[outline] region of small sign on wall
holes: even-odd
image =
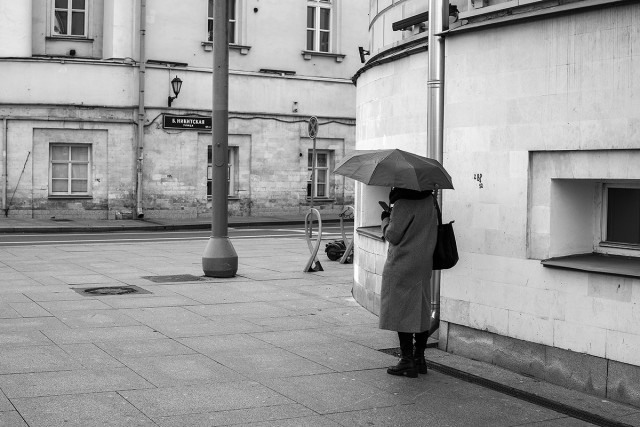
[[[193,130],[211,130],[212,126],[212,117],[198,116],[181,116],[165,114],[163,116],[163,129],[170,129]]]

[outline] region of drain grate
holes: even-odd
[[[202,281],[206,280],[201,277],[196,276],[188,274],[183,274],[181,275],[176,275],[154,276],[144,276],[141,278],[149,280],[155,283],[162,283],[183,282],[187,282]]]
[[[117,295],[140,294],[149,294],[152,293],[137,286],[131,285],[125,286],[112,286],[104,287],[82,288],[73,288],[78,294],[85,296],[104,296]]]
[[[432,369],[446,375],[454,377],[470,383],[476,384],[516,398],[569,416],[596,425],[606,427],[632,427],[631,425],[615,420],[603,417],[597,414],[590,412],[549,399],[536,394],[515,388],[438,363],[427,360],[426,362],[429,369]],[[400,348],[379,349],[380,352],[400,357]]]

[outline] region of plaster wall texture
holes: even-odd
[[[0,45],[0,56],[25,57],[31,56],[32,42],[31,37],[31,33],[26,33],[21,30],[25,27],[31,28],[31,19],[32,13],[31,2],[2,2],[0,5],[0,38],[3,42]]]
[[[297,75],[349,78],[360,67],[357,46],[366,46],[367,3],[344,0],[334,2],[334,12],[331,23],[333,31],[330,51],[347,56],[338,64],[335,57],[313,56],[308,60],[303,57],[302,51],[306,49],[306,5],[296,0],[285,0],[277,2],[260,2],[256,0],[238,0],[238,14],[239,20],[237,44],[250,47],[249,55],[233,48],[230,53],[230,70],[256,71],[261,68],[296,71]],[[167,51],[172,52],[172,59],[196,67],[211,67],[212,52],[206,50],[202,43],[207,41],[207,0],[186,0],[189,6],[176,9],[172,0],[157,0],[148,4],[148,57],[159,60],[166,59]],[[166,30],[171,28],[181,28],[179,32]],[[361,27],[364,31],[351,31]],[[344,23],[349,22],[348,28]]]
[[[418,34],[425,31],[425,27],[416,26],[403,31],[393,31],[393,23],[428,11],[428,3],[420,0],[372,0],[370,4],[369,19],[370,17],[370,39],[371,43],[370,48],[372,55],[376,54],[391,46],[413,38]]]
[[[132,113],[126,110],[88,108],[80,111],[69,107],[67,112],[60,109],[1,109],[0,114],[21,118],[7,120],[7,150],[9,215],[40,218],[64,217],[112,219],[119,213],[131,212],[135,204],[136,165],[135,160],[137,129],[131,117]],[[237,151],[237,194],[229,202],[229,214],[240,216],[276,214],[299,214],[306,211],[307,152],[312,149],[312,140],[307,137],[306,121],[296,121],[294,117],[237,115],[229,120],[229,145]],[[167,130],[162,128],[160,111],[149,110],[149,117],[157,118],[145,128],[145,150],[143,173],[143,201],[148,218],[174,217],[191,218],[210,215],[211,203],[207,198],[207,149],[212,142],[210,133],[187,130]],[[49,144],[55,142],[91,144],[91,199],[49,198]],[[354,142],[354,122],[346,120],[342,123],[327,123],[321,119],[316,148],[334,153],[328,168],[332,171]],[[333,213],[340,213],[344,205],[353,204],[353,182],[332,174],[327,185],[330,198],[325,202],[316,202],[316,208]],[[0,175],[4,166],[0,164]]]
[[[104,25],[103,40],[103,54],[105,58],[119,58],[134,57],[138,55],[139,51],[134,42],[136,39],[135,32],[139,30],[139,21],[135,20],[136,16],[135,10],[137,6],[137,2],[124,2],[116,0],[104,0],[104,4],[103,21]]]
[[[514,338],[640,366],[640,356],[630,346],[640,344],[640,321],[634,296],[640,292],[638,279],[544,268],[538,260],[546,257],[594,251],[598,182],[617,181],[638,182],[637,168],[630,167],[639,155],[640,109],[638,76],[640,69],[640,9],[636,3],[451,36],[446,39],[446,63],[444,164],[455,179],[456,190],[444,194],[445,215],[455,220],[461,263],[442,274],[442,320]]]
[[[426,121],[427,101],[426,97],[427,67],[427,58],[426,53],[410,56],[391,63],[372,68],[360,76],[357,83],[356,136],[356,149],[375,149],[398,148],[424,155],[426,154]],[[378,238],[374,238],[364,235],[357,235],[354,241],[355,253],[354,294],[357,301],[374,313],[379,314],[381,276],[387,252],[387,244]],[[372,232],[380,234],[380,207],[377,201],[387,201],[390,188],[364,185],[356,182],[355,227],[373,227]]]
[[[134,151],[135,147],[135,132],[129,115],[120,111],[111,111],[108,115],[95,116],[95,111],[88,110],[78,113],[75,118],[68,117],[62,110],[53,111],[44,109],[11,111],[10,115],[19,116],[21,120],[7,120],[7,158],[9,215],[42,218],[57,216],[84,218],[106,219],[117,211],[130,209],[135,179]],[[85,199],[49,199],[49,144],[57,142],[76,144],[91,144],[90,185],[93,197]],[[67,116],[63,119],[55,116]]]
[[[26,216],[74,216],[113,217],[116,211],[130,210],[135,202],[137,119],[139,96],[139,2],[97,0],[87,3],[87,38],[55,36],[52,29],[52,1],[32,0],[6,10],[31,21],[12,36],[15,41],[29,38],[29,55],[0,55],[0,69],[5,79],[0,116],[7,119],[7,183],[2,194],[15,194],[9,215]],[[367,2],[332,1],[331,54],[303,53],[306,46],[306,4],[292,0],[264,3],[253,0],[238,0],[237,39],[230,49],[230,146],[238,148],[238,195],[229,202],[231,215],[299,213],[306,210],[307,151],[312,145],[306,130],[306,121],[311,114],[319,117],[318,149],[333,151],[330,169],[354,146],[355,90],[350,78],[360,66],[356,46],[366,46]],[[212,103],[211,43],[207,41],[207,0],[188,0],[179,3],[162,0],[146,3],[146,54],[145,93],[146,123],[142,189],[146,216],[193,217],[211,210],[207,195],[207,148],[211,138],[194,131],[164,131],[161,126],[162,114],[209,115]],[[56,133],[47,129],[63,128],[62,143],[85,139],[96,149],[92,173],[96,177],[94,199],[65,200],[48,197],[48,163],[36,135],[48,144]],[[338,212],[353,199],[353,183],[332,175],[329,182],[330,198],[316,207]],[[169,109],[166,98],[172,94],[170,80],[177,75],[183,80],[182,90]],[[296,75],[266,74],[261,69],[286,70]],[[99,129],[107,134],[95,140],[91,131]],[[21,171],[28,153],[30,157],[21,178]]]

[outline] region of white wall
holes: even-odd
[[[456,190],[446,194],[446,211],[454,213],[461,262],[453,269],[442,274],[442,320],[515,338],[639,365],[640,354],[629,346],[640,345],[638,306],[640,295],[640,280],[607,275],[543,268],[539,260],[546,257],[593,250],[597,208],[596,183],[611,180],[640,180],[640,174],[630,165],[640,154],[640,54],[640,10],[637,3],[461,34],[446,38],[445,136],[444,163],[454,179]]]

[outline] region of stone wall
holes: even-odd
[[[137,128],[132,119],[133,111],[103,108],[79,109],[12,108],[3,110],[8,116],[7,123],[8,204],[10,216],[45,218],[82,218],[111,219],[129,214],[135,209]],[[236,216],[301,214],[309,210],[306,198],[307,170],[307,153],[312,147],[312,140],[307,137],[306,121],[290,116],[237,114],[231,113],[229,145],[237,151],[237,192],[229,200],[229,213]],[[157,118],[146,126],[143,171],[143,201],[146,218],[193,218],[211,215],[211,203],[207,196],[207,150],[212,142],[210,133],[191,130],[170,130],[162,128],[162,110],[149,110],[148,115]],[[49,192],[49,143],[91,144],[91,197],[50,197]],[[354,121],[346,119],[331,120],[320,117],[319,137],[316,142],[316,148],[332,152],[330,172],[354,145]],[[315,202],[316,207],[325,212],[340,213],[345,205],[353,204],[353,181],[331,173],[328,185],[329,199]],[[209,112],[199,111],[203,116]]]
[[[540,263],[541,258],[598,251],[602,207],[598,199],[602,183],[617,182],[640,185],[640,174],[628,164],[639,156],[640,105],[638,75],[640,71],[640,7],[635,3],[495,27],[446,37],[446,63],[444,164],[454,178],[455,191],[445,193],[445,211],[455,222],[461,261],[454,269],[443,273],[441,293],[442,320],[477,330],[640,367],[640,356],[635,350],[640,343],[638,305],[640,298],[639,278],[547,268]]]

